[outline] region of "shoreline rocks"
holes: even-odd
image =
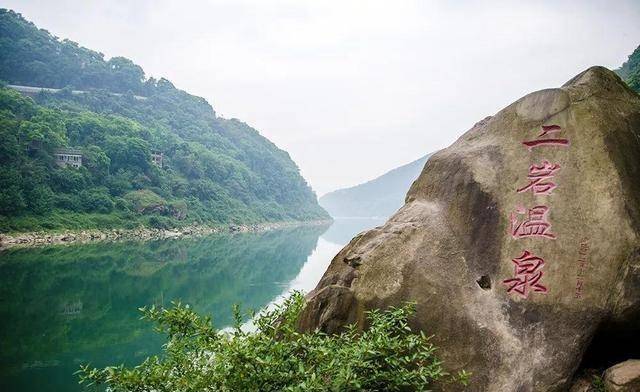
[[[604,377],[604,383],[607,391],[616,392],[631,392],[640,390],[640,360],[636,359],[631,359],[618,364],[606,370]]]
[[[0,251],[7,249],[19,247],[29,247],[66,244],[78,244],[105,241],[124,241],[131,240],[146,241],[160,239],[169,239],[185,237],[194,237],[226,232],[235,233],[258,232],[305,225],[321,225],[331,223],[325,219],[318,221],[303,221],[269,222],[257,224],[251,224],[220,226],[195,225],[169,229],[158,229],[146,227],[140,227],[132,229],[84,230],[69,230],[58,233],[46,232],[30,232],[15,234],[0,234]]]
[[[584,369],[576,378],[568,392],[598,392],[602,391],[611,392],[635,392],[640,391],[640,359],[629,359],[618,363],[604,370],[600,369]]]

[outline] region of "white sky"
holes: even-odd
[[[640,1],[537,1],[525,2],[489,1],[406,1],[254,0],[176,1],[158,0],[118,1],[58,0],[54,1],[0,0],[0,6],[15,10],[56,36],[70,39],[109,56],[126,56],[143,67],[149,76],[168,78],[179,88],[206,98],[220,115],[242,119],[289,153],[318,194],[360,183],[449,144],[480,119],[495,112],[530,91],[558,86],[591,65],[617,68],[640,43]]]

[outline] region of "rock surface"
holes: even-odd
[[[602,392],[604,387],[604,383],[601,372],[596,369],[584,369],[578,374],[577,374],[569,391],[570,392]]]
[[[433,335],[446,369],[453,374],[462,368],[473,373],[468,391],[566,391],[594,332],[617,325],[638,329],[640,309],[640,99],[613,72],[601,67],[590,68],[559,88],[543,90],[525,96],[492,117],[480,121],[451,146],[433,155],[407,194],[405,205],[384,225],[356,236],[334,259],[315,290],[310,293],[299,326],[305,330],[319,328],[332,333],[351,321],[363,324],[365,310],[417,301],[417,313],[412,326]],[[438,385],[437,389],[463,389],[453,385]]]
[[[627,360],[606,370],[605,375],[605,386],[607,391],[616,392],[635,392],[640,391],[640,360]]]
[[[570,389],[569,392],[593,392],[593,390],[591,380],[583,378],[581,378],[574,383]]]

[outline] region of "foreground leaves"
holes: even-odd
[[[304,297],[299,293],[294,293],[282,305],[258,315],[254,322],[257,328],[253,333],[242,330],[240,312],[236,309],[236,324],[231,332],[215,330],[210,318],[199,316],[187,306],[176,302],[171,309],[155,308],[141,309],[145,318],[155,322],[160,330],[169,336],[162,356],[151,357],[132,369],[119,366],[100,369],[83,366],[79,372],[81,383],[88,385],[106,384],[111,391],[382,391],[427,390],[432,382],[445,376],[440,362],[434,354],[434,347],[423,333],[417,334],[412,331],[407,321],[414,311],[413,304],[384,311],[374,310],[367,313],[369,329],[359,332],[354,324],[338,335],[328,335],[319,331],[311,333],[299,333],[296,327],[296,321],[304,305]],[[466,384],[468,372],[457,377]]]

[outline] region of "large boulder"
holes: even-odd
[[[406,196],[406,204],[384,225],[356,236],[334,259],[318,285],[308,296],[308,302],[299,322],[302,329],[335,332],[352,321],[363,325],[365,310],[399,305],[406,301],[417,301],[417,313],[412,326],[433,335],[446,368],[453,373],[461,369],[472,372],[470,391],[566,391],[587,346],[597,330],[613,324],[637,329],[640,311],[640,100],[613,72],[601,67],[592,67],[560,87],[531,93],[489,118],[480,121],[451,146],[432,156]],[[436,388],[457,389],[441,385]]]

